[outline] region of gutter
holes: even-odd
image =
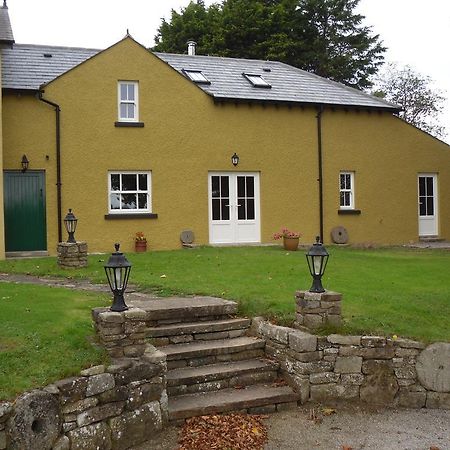
[[[58,234],[58,242],[62,242],[62,211],[61,172],[61,137],[60,114],[61,110],[58,104],[43,98],[44,91],[40,90],[38,93],[38,99],[43,102],[55,108],[56,127],[55,131],[56,137],[56,170],[57,180],[56,184],[57,188],[57,212]]]
[[[320,240],[323,244],[324,215],[323,212],[323,171],[322,148],[322,116],[324,109],[324,105],[319,105],[318,112],[316,117],[317,121],[317,125],[318,159],[318,177],[317,181],[319,182],[319,208]]]

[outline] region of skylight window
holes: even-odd
[[[203,71],[195,70],[189,70],[183,69],[183,73],[192,81],[199,84],[210,84],[210,82],[202,72]]]
[[[243,73],[243,76],[251,83],[253,87],[264,88],[271,88],[271,86],[261,75],[253,74]]]

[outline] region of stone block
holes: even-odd
[[[450,393],[444,393],[434,392],[428,391],[427,394],[426,406],[427,408],[431,408],[450,409]]]
[[[109,311],[110,310],[103,312],[97,315],[100,322],[109,323],[124,323],[125,321],[124,313]]]
[[[86,390],[86,396],[88,397],[102,393],[111,389],[115,386],[115,382],[113,374],[108,373],[103,373],[101,374],[92,376],[88,378],[88,384]]]
[[[105,366],[103,365],[98,365],[82,370],[80,373],[81,376],[90,376],[97,375],[101,374],[105,372]]]
[[[300,353],[289,350],[288,355],[292,358],[302,362],[309,362],[318,361],[322,360],[323,356],[323,352],[321,351],[308,352]]]
[[[293,350],[297,352],[313,352],[317,350],[317,336],[307,333],[300,331],[294,331],[289,334],[288,343],[289,341],[289,347]]]
[[[94,397],[90,397],[92,398],[88,398],[76,401],[77,402],[68,403],[62,407],[62,413],[65,414],[77,413],[93,407],[97,406],[98,402],[98,399]]]
[[[342,374],[341,377],[340,383],[343,385],[357,385],[361,386],[364,381],[364,375],[361,373],[352,373],[348,374]]]
[[[152,378],[161,374],[163,370],[161,366],[145,362],[136,362],[133,366],[120,373],[115,374],[115,381],[118,386],[127,384],[134,381],[149,380]]]
[[[292,411],[297,409],[298,407],[298,406],[297,402],[288,402],[286,403],[279,403],[276,405],[276,409],[278,412],[287,411]]]
[[[167,363],[166,362],[167,357],[166,354],[161,351],[155,349],[154,351],[150,351],[148,352],[146,348],[146,350],[143,357],[145,363],[146,362],[159,365]]]
[[[340,326],[342,322],[342,318],[340,314],[328,314],[328,316],[326,318],[325,323],[329,323],[328,324],[336,327]]]
[[[164,387],[162,383],[161,384],[145,383],[129,391],[129,395],[126,402],[126,410],[132,410],[142,406],[143,405],[155,401],[159,401]]]
[[[386,365],[390,367],[394,367],[391,361],[385,360],[368,360],[363,362],[362,367],[362,373],[365,374],[369,374],[374,373],[378,371],[380,366],[382,367],[386,367]]]
[[[273,405],[269,405],[254,407],[248,408],[248,414],[268,414],[272,413],[276,411],[276,406],[274,403]]]
[[[339,381],[340,377],[341,376],[337,373],[331,372],[324,372],[320,373],[314,373],[309,376],[309,379],[311,384],[325,384],[336,383]]]
[[[386,338],[382,336],[362,336],[361,339],[361,345],[364,347],[384,347],[386,344]]]
[[[378,360],[383,359],[393,359],[395,350],[391,345],[383,347],[379,347],[361,348],[361,356],[365,359],[374,359]]]
[[[124,332],[129,335],[132,334],[144,332],[146,328],[145,322],[141,321],[125,321],[124,326]]]
[[[425,405],[427,396],[426,392],[411,392],[404,388],[399,391],[398,397],[398,404],[400,407],[411,408],[423,408]]]
[[[289,384],[300,396],[300,403],[303,404],[310,400],[310,387],[309,376],[296,375],[296,374],[283,373],[284,377]]]
[[[89,425],[93,423],[102,421],[108,418],[120,415],[124,409],[125,403],[123,402],[114,402],[95,407],[81,413],[77,417],[77,423],[79,427],[83,427]]]
[[[55,443],[52,448],[52,450],[70,450],[70,441],[68,437],[66,436],[61,436]],[[1,449],[1,445],[0,447]]]
[[[388,405],[392,405],[399,388],[392,364],[390,361],[377,361],[377,363],[372,365],[370,372],[366,376],[361,388],[360,393],[361,400],[371,404],[387,406]]]
[[[72,430],[68,434],[71,444],[71,450],[80,450],[93,449],[110,450],[112,449],[111,438],[109,427],[104,423],[98,423],[96,424],[90,425]]]
[[[325,292],[321,294],[321,297],[322,301],[331,302],[341,302],[342,300],[343,295],[340,293],[335,292],[331,291],[325,291]]]
[[[112,364],[107,367],[106,371],[113,374],[121,372],[129,368],[133,365],[133,360],[132,360],[128,358],[120,358],[116,359],[113,359]]]
[[[129,391],[127,386],[119,386],[104,392],[100,394],[96,397],[101,404],[109,403],[114,402],[125,401],[128,397]]]
[[[274,325],[268,322],[262,322],[259,327],[260,333],[264,336],[268,337],[270,339],[283,344],[288,344],[288,339],[289,333],[293,331],[291,328]]]
[[[311,400],[317,402],[326,402],[333,399],[353,400],[359,398],[359,386],[350,385],[346,386],[334,383],[326,384],[311,385]]]
[[[416,341],[408,339],[400,338],[395,340],[391,340],[395,343],[395,345],[400,347],[403,348],[415,348],[420,350],[425,348],[426,344]]]
[[[353,356],[345,357],[338,356],[336,360],[334,369],[336,373],[360,373],[362,365],[362,358],[357,356]]]
[[[194,339],[193,335],[187,335],[171,336],[169,339],[170,343],[175,344],[183,343],[187,343],[193,341]],[[212,339],[211,334],[214,334],[212,333],[208,333],[204,334],[196,335],[195,338],[199,340]],[[222,332],[222,337],[218,337],[217,339],[223,339],[229,336],[227,332]]]
[[[2,423],[6,421],[10,416],[12,412],[12,404],[9,402],[3,401],[5,402],[0,402],[0,423]]]
[[[305,326],[310,329],[315,329],[321,327],[324,323],[324,318],[322,315],[314,314],[304,314],[304,326]]]
[[[395,349],[395,356],[403,358],[404,357],[416,357],[420,352],[418,349],[414,348],[401,348],[401,347]]]
[[[360,345],[361,343],[361,336],[349,336],[343,335],[333,334],[328,336],[328,341],[333,344],[346,345]]]
[[[76,421],[72,421],[74,422],[67,422],[63,423],[63,427],[62,428],[64,433],[66,433],[77,428],[77,424]]]
[[[402,367],[398,367],[394,368],[394,371],[397,378],[402,379],[411,379],[415,380],[417,376],[416,371],[414,366],[410,365],[406,365]]]
[[[362,357],[362,353],[363,349],[359,346],[352,345],[350,346],[344,345],[346,346],[340,346],[339,351],[338,349],[339,356],[358,356]]]
[[[123,347],[123,352],[125,357],[138,357],[144,354],[145,350],[145,344],[139,344],[137,345],[130,345]]]
[[[314,373],[329,372],[333,370],[333,363],[325,361],[309,362],[291,361],[290,363],[292,367],[291,373],[294,373],[298,375],[309,375]]]
[[[127,320],[136,321],[145,321],[147,318],[147,314],[145,310],[138,308],[136,308],[132,307],[123,313],[125,317]]]
[[[124,450],[130,447],[138,445],[153,438],[157,432],[161,431],[163,424],[161,410],[158,402],[151,402],[136,410],[123,414],[119,417],[114,418],[109,421],[111,430],[111,435],[115,450]]]
[[[61,393],[62,399],[62,405],[70,402],[74,402],[85,398],[85,395],[88,382],[88,378],[84,377],[73,377],[57,381],[54,383]]]

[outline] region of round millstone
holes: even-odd
[[[416,365],[416,369],[419,380],[424,387],[430,390],[438,392],[450,392],[450,343],[435,343],[428,346],[418,357]]]
[[[8,425],[9,433],[11,442],[8,448],[16,450],[31,449],[50,450],[58,437],[61,425],[61,417],[57,397],[47,392],[35,390],[24,394],[17,399],[14,406],[14,412],[9,420]]]
[[[331,237],[333,242],[337,244],[347,244],[349,239],[348,232],[343,226],[335,226],[331,231]]]

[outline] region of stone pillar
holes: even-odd
[[[58,265],[63,268],[74,268],[87,267],[88,263],[87,256],[88,247],[86,242],[80,241],[75,243],[61,242],[57,245],[58,261]]]
[[[297,328],[316,329],[325,325],[340,326],[342,318],[341,313],[341,306],[342,294],[330,291],[326,291],[322,293],[314,293],[307,291],[297,291],[295,295],[296,307],[296,320],[295,325]]]

